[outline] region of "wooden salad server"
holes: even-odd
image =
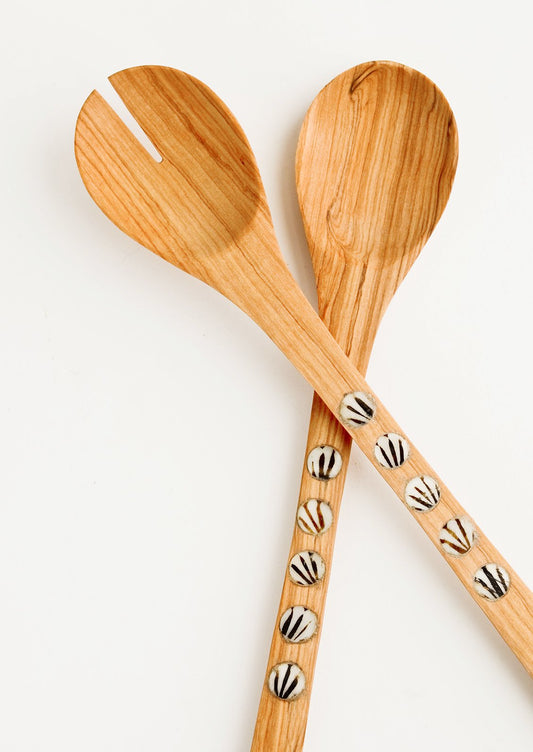
[[[432,232],[448,200],[456,164],[455,125],[441,94],[425,76],[394,62],[370,62],[341,73],[318,94],[307,113],[299,139],[296,162],[297,189],[316,278],[320,316],[360,373],[365,374],[380,320],[394,294]],[[351,448],[351,437],[315,393],[312,408],[296,518],[289,557],[255,729],[252,752],[299,752],[303,747],[312,684],[327,591],[336,527]],[[269,687],[268,678],[275,667],[293,663],[305,673],[306,689],[298,702],[280,702]],[[325,565],[325,575],[311,587],[307,573],[302,572],[301,552],[316,551]],[[314,472],[307,465],[313,455],[338,457],[332,472]],[[465,553],[466,523],[458,523],[458,530],[451,531],[449,545],[455,554]],[[435,104],[442,106],[447,117],[430,117]],[[420,509],[431,508],[431,502],[423,498]],[[363,409],[354,404],[354,416]],[[442,154],[452,144],[449,156]]]
[[[124,232],[171,263],[217,289],[251,317],[295,365],[415,517],[471,595],[529,672],[533,674],[533,595],[470,518],[393,419],[310,305],[288,270],[279,250],[258,168],[246,137],[232,113],[206,85],[182,72],[156,65],[126,69],[109,77],[111,83],[162,156],[160,164],[149,155],[99,93],[92,91],[82,108],[76,125],[75,148],[78,166],[87,190],[106,215]],[[450,182],[455,168],[457,148],[454,120],[447,102],[434,87],[435,102],[423,126],[424,131],[440,127],[442,138],[434,147],[439,156],[435,166],[443,185]],[[292,662],[269,677],[269,685],[282,701],[295,700],[305,692],[306,674]],[[310,548],[302,554],[302,567],[309,577],[321,580],[326,566],[319,554]],[[339,456],[327,451],[308,460],[312,473],[334,473]],[[448,543],[450,532],[456,530],[460,519],[468,530],[469,550],[461,557]],[[417,86],[433,86],[425,79],[417,79]],[[435,506],[431,513],[418,511]],[[406,86],[411,74],[406,70]]]

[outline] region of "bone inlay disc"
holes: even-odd
[[[392,469],[399,467],[406,462],[409,456],[409,445],[406,439],[395,433],[390,433],[380,436],[376,442],[374,453],[378,463],[384,467]]]
[[[293,700],[300,696],[305,688],[305,676],[302,670],[297,664],[288,662],[278,664],[271,670],[268,681],[268,685],[271,692],[280,699],[287,701]]]
[[[510,576],[504,568],[494,563],[488,563],[476,571],[474,578],[474,586],[477,593],[484,598],[490,601],[494,601],[504,596],[508,591],[510,587]]]
[[[316,447],[310,451],[307,460],[307,468],[312,477],[317,479],[326,481],[337,477],[342,467],[342,458],[340,453],[333,447],[326,445],[322,445]]]
[[[418,476],[409,481],[406,487],[405,494],[405,500],[408,506],[418,512],[427,512],[432,510],[440,501],[441,493],[437,482],[431,476]]]
[[[448,521],[442,528],[440,534],[440,542],[445,552],[450,555],[455,556],[462,556],[469,552],[476,542],[477,534],[474,526],[468,517],[463,516],[458,518],[454,518]]]
[[[290,608],[282,615],[279,626],[280,632],[287,641],[294,643],[300,643],[305,642],[313,637],[317,631],[318,627],[318,617],[313,611],[303,606],[295,606]]]
[[[345,395],[340,405],[339,412],[342,422],[353,427],[360,427],[369,423],[374,416],[376,408],[376,404],[371,394],[363,392],[353,392]]]
[[[299,585],[306,586],[314,585],[322,579],[325,573],[326,567],[325,562],[319,554],[313,551],[302,551],[293,556],[289,565],[289,575],[292,581]]]
[[[303,532],[313,535],[321,535],[329,529],[333,521],[333,513],[330,505],[326,502],[315,499],[309,499],[298,507],[297,518],[298,525]]]

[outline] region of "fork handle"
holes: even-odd
[[[254,306],[253,314],[249,303],[241,307],[250,314],[305,377],[329,409],[414,517],[475,601],[529,673],[533,677],[533,594],[470,517],[401,429],[314,311],[280,259],[277,274],[270,273],[257,277],[254,298],[262,303]],[[289,676],[279,678],[276,685],[286,693],[287,685],[294,684],[295,670]],[[323,467],[330,466],[330,457],[323,460]],[[301,565],[316,569],[316,562]]]
[[[463,508],[405,435],[384,407],[370,391],[364,383],[364,387],[339,399],[337,414],[352,437],[403,502],[479,606],[501,635],[531,676],[533,676],[533,594]],[[345,419],[348,413],[345,408],[358,400],[370,402],[376,407],[373,417],[362,427],[348,426]]]

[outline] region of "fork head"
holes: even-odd
[[[85,186],[102,211],[122,230],[137,241],[175,265],[213,285],[213,276],[220,267],[220,254],[229,255],[243,234],[249,231],[258,215],[269,218],[265,195],[255,158],[244,133],[233,115],[220,99],[203,83],[181,71],[161,66],[141,66],[120,71],[109,77],[112,85],[162,157],[159,163],[146,151],[100,94],[94,90],[83,105],[76,124],[75,147],[77,163]]]

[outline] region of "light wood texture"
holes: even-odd
[[[279,251],[262,183],[252,151],[234,116],[208,87],[183,72],[156,66],[141,66],[112,75],[110,81],[164,159],[159,164],[146,152],[100,95],[93,91],[83,106],[76,125],[75,148],[79,170],[90,194],[107,216],[124,232],[169,262],[211,285],[250,315],[301,372],[335,416],[345,395],[355,391],[371,393],[369,386],[329,332],[294,281]],[[531,592],[480,532],[479,543],[464,558],[445,557],[450,566],[528,671],[533,673],[533,600]],[[408,461],[393,471],[376,462],[374,451],[377,439],[388,432],[403,433],[377,397],[375,418],[363,428],[346,430],[402,500],[408,480],[421,474],[434,477],[440,484],[443,497],[433,513],[417,515],[417,521],[444,556],[438,537],[443,523],[465,512],[411,443]],[[472,588],[475,570],[488,562],[498,562],[510,573],[512,584],[506,596],[492,603],[482,598]]]
[[[371,62],[346,71],[327,85],[315,99],[304,121],[297,150],[296,175],[300,204],[316,277],[320,315],[341,347],[361,373],[365,374],[379,323],[388,303],[438,221],[449,196],[456,165],[456,129],[451,112],[441,93],[426,77],[395,62]],[[287,569],[274,630],[251,752],[299,752],[303,745],[321,629],[305,643],[293,644],[284,637],[279,626],[283,614],[294,605],[303,605],[315,613],[322,626],[337,523],[351,448],[351,438],[315,393],[307,440],[306,457],[313,447],[324,445],[336,447],[342,455],[342,470],[334,480],[322,481],[312,478],[304,462],[298,505],[314,497],[328,502],[333,511],[333,525],[320,536],[308,534],[295,523],[288,561],[299,551],[310,549],[319,552],[326,564],[326,576],[314,587],[302,587],[292,582]],[[296,662],[305,673],[306,691],[296,702],[281,701],[268,689],[268,676],[273,666],[283,662]]]

